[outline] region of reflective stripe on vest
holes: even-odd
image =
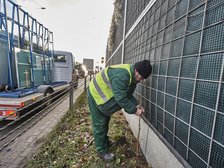
[[[108,67],[106,68],[100,72],[101,73],[96,74],[95,78],[90,82],[89,87],[90,92],[94,99],[97,105],[101,105],[105,103],[114,96],[112,91],[110,81],[109,83],[108,72]],[[126,69],[129,73],[130,77],[129,86],[131,83],[132,79],[132,75],[130,69],[130,64],[123,64],[119,65],[114,65],[109,67],[112,68],[121,68]]]

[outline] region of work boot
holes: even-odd
[[[109,162],[115,159],[115,155],[112,153],[99,153],[99,155],[104,161]]]

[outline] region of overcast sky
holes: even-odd
[[[107,39],[109,34],[109,30],[114,7],[113,4],[114,0],[15,0],[16,3],[22,6],[23,9],[28,12],[41,23],[43,23],[48,29],[54,33],[54,46],[55,50],[63,50],[72,52],[76,59],[76,61],[82,62],[83,58],[91,58],[95,59],[95,64],[98,60],[100,62],[101,57],[105,56]],[[41,10],[40,7],[45,7],[45,10]]]

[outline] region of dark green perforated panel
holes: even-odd
[[[223,128],[224,120],[224,115],[222,114],[217,114],[216,118],[216,122],[214,134],[214,139],[223,145],[224,145],[224,126]]]
[[[166,92],[174,96],[176,96],[177,83],[177,79],[173,78],[167,78]]]
[[[184,35],[185,31],[186,18],[185,17],[175,22],[174,24],[172,36],[172,39],[174,39]]]
[[[158,92],[157,95],[157,104],[162,108],[163,108],[164,102],[164,94],[160,92]]]
[[[218,87],[218,83],[202,81],[197,81],[196,86],[195,98],[194,102],[201,105],[214,109],[215,109],[217,98]]]
[[[182,65],[181,72],[180,76],[183,77],[191,78],[195,78],[196,74],[197,63],[198,59],[197,57],[190,57],[188,58],[183,58],[182,61]]]
[[[165,138],[172,146],[173,142],[173,134],[171,133],[166,129],[165,128],[164,135]]]
[[[201,6],[200,8],[198,8],[190,13],[189,14],[187,20],[187,33],[191,33],[198,30],[202,28],[203,20],[204,13],[204,9],[205,5]]]
[[[177,117],[181,119],[187,123],[189,123],[191,108],[191,104],[188,102],[181,100],[178,99],[177,102]]]
[[[176,40],[171,43],[170,56],[171,57],[177,57],[181,56],[182,52],[183,44],[183,38]]]
[[[205,29],[203,37],[202,48],[202,53],[217,51],[219,51],[224,50],[224,33],[224,24],[223,22],[215,26]]]
[[[192,126],[197,129],[204,133],[205,134],[209,136],[211,136],[213,123],[214,117],[214,112],[199,106],[194,105],[196,106],[193,107],[192,122]]]
[[[182,98],[183,99],[187,99],[185,100],[191,101],[192,99],[194,86],[194,82],[193,80],[181,79],[180,78],[179,84],[179,88],[178,97]]]
[[[155,90],[151,90],[151,101],[155,103],[156,103],[156,91]]]
[[[171,96],[166,95],[165,100],[165,109],[169,112],[173,114],[174,114],[175,108],[175,98]]]
[[[193,152],[189,151],[189,156],[188,161],[192,167],[193,168],[207,168],[207,166],[201,159],[196,156]]]
[[[165,127],[167,128],[172,132],[173,132],[174,126],[174,117],[167,113],[165,113]]]
[[[164,43],[169,42],[171,40],[172,34],[173,25],[170,26],[165,29],[164,36]],[[167,53],[169,53],[169,51],[170,50],[165,50],[168,51]]]
[[[214,142],[213,141],[212,146],[211,157],[210,166],[214,168],[223,168],[224,166],[224,147]]]
[[[165,82],[165,78],[163,77],[159,77],[158,80],[158,90],[159,90],[164,92]]]
[[[167,62],[169,61],[161,61],[160,63],[160,67],[159,74],[162,75],[166,75],[167,67]]]
[[[200,43],[201,35],[201,31],[199,31],[199,32],[191,34],[187,36],[186,37],[184,43],[184,53],[182,54],[187,55],[191,55],[198,54],[199,52]]]
[[[166,75],[171,76],[178,76],[179,73],[180,59],[171,59],[173,60],[169,60],[168,70],[168,74]]]
[[[211,80],[218,81],[220,80],[221,69],[222,67],[222,63],[224,55],[222,54],[212,54],[210,55],[205,55],[201,56],[200,63],[199,62],[198,78],[201,79]]]
[[[196,7],[197,7],[203,3],[204,3],[204,0],[190,0],[189,6],[189,10],[191,10],[195,8]]]
[[[188,136],[188,132],[189,126],[182,122],[178,120],[176,120],[176,123],[175,134],[180,140],[186,144],[187,144]]]
[[[186,14],[187,12],[188,0],[179,0],[177,4],[177,8],[175,14],[175,19],[176,19]]]
[[[175,137],[174,147],[182,157],[186,159],[186,157],[187,147],[180,141],[176,138]]]
[[[209,139],[200,133],[193,129],[191,129],[190,142],[189,147],[205,161],[207,161],[208,157],[208,156],[210,141]],[[198,164],[192,164],[196,166]],[[196,161],[197,163],[197,160]]]
[[[157,108],[157,120],[161,123],[163,123],[163,113],[164,113],[163,109],[162,109],[158,107]]]
[[[219,99],[218,110],[223,113],[224,113],[224,83],[222,83],[221,88]]]
[[[207,11],[206,10],[205,24],[206,26],[222,21],[224,17],[224,1],[222,0],[216,0],[214,1],[210,0],[209,2],[208,0]]]
[[[162,52],[161,59],[164,59],[169,57],[169,55],[170,47],[171,43],[166,43],[168,44],[164,44],[162,48]]]

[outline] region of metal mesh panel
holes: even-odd
[[[224,113],[224,83],[222,83],[221,88],[219,99],[219,102],[218,109],[220,112]]]
[[[214,109],[215,109],[216,102],[217,98],[218,84],[218,83],[207,82],[201,81],[197,81],[196,86],[195,99],[195,103],[197,103],[204,106]]]
[[[166,75],[167,63],[167,61],[162,61],[160,62],[159,73],[161,75]]]
[[[167,81],[166,92],[174,96],[176,96],[177,83],[177,79],[171,78],[167,78]]]
[[[180,59],[171,59],[173,60],[169,60],[168,71],[168,76],[178,76],[179,73]]]
[[[156,103],[156,92],[157,91],[153,90],[151,92],[151,101],[155,103]]]
[[[173,114],[174,114],[175,108],[175,98],[167,95],[166,95],[165,99],[166,97],[165,104],[165,109],[169,112]]]
[[[156,43],[157,46],[161,45],[163,41],[163,37],[164,31],[162,31],[158,33],[157,38],[157,43],[156,41],[157,45]],[[160,54],[161,54],[161,53],[160,52]]]
[[[167,14],[166,22],[166,26],[172,23],[174,19],[175,9],[175,7],[174,7],[168,11]]]
[[[205,29],[204,31],[202,45],[202,53],[216,51],[224,50],[224,33],[224,23],[222,23],[215,26]]]
[[[181,72],[180,76],[182,77],[195,78],[197,65],[198,57],[191,57],[187,58],[183,58],[182,61],[182,65]]]
[[[190,144],[189,145],[192,150],[200,156],[203,160],[207,161],[208,157],[208,156],[210,141],[209,139],[200,133],[193,129],[191,129],[190,142]],[[193,166],[197,167],[197,164],[198,160],[200,159],[196,159],[195,162],[197,163],[192,164]],[[190,160],[190,155],[189,158]]]
[[[175,14],[175,19],[176,19],[186,14],[187,10],[188,2],[188,0],[180,0],[177,4],[177,8]]]
[[[186,37],[184,43],[184,55],[189,55],[198,54],[200,45],[201,33],[201,31],[187,36]]]
[[[168,43],[164,45],[163,45],[162,49],[162,53],[161,58],[163,59],[164,58],[168,58],[169,57],[170,45],[172,43]]]
[[[189,9],[190,10],[191,10],[196,7],[202,4],[203,2],[204,4],[204,0],[190,0]]]
[[[224,129],[223,125],[224,121],[224,116],[223,114],[219,114],[219,112],[216,117],[217,117],[216,120],[216,122],[214,134],[214,139],[223,145],[224,145]]]
[[[166,13],[168,5],[168,0],[166,0],[161,4],[161,8],[160,15],[161,16],[165,13]]]
[[[161,46],[156,48],[155,56],[155,60],[159,60],[160,56],[161,58],[162,47]]]
[[[177,100],[177,105],[176,116],[181,119],[187,123],[189,123],[191,110],[191,104],[182,100],[177,99],[179,100]]]
[[[206,14],[205,21],[205,25],[207,26],[212,24],[215,23],[222,21],[224,17],[224,1],[222,0],[215,0],[211,1],[212,0],[208,1],[207,9]]]
[[[160,92],[158,92],[157,95],[157,104],[161,107],[163,107],[164,103],[164,94]]]
[[[154,21],[157,21],[159,19],[160,13],[160,7],[158,7],[155,12]]]
[[[187,148],[183,143],[176,138],[175,137],[174,147],[183,158],[186,158],[186,154]]]
[[[193,100],[192,99],[193,92],[194,86],[194,81],[192,80],[180,79],[179,85],[179,89],[178,96],[183,99],[185,99],[189,101]]]
[[[157,120],[161,122],[162,124],[163,122],[163,109],[162,109],[158,107],[157,108]]]
[[[173,132],[174,124],[174,117],[167,113],[165,113],[165,124],[166,128],[167,128],[172,132]]]
[[[159,20],[159,24],[158,31],[159,31],[165,27],[165,22],[166,24],[165,20],[166,22],[166,15],[162,16]]]
[[[153,25],[152,31],[152,35],[156,34],[157,33],[158,25],[159,21],[156,21]]]
[[[152,70],[152,74],[158,74],[158,70],[159,64],[158,62],[155,62],[152,67],[153,67]]]
[[[171,43],[171,46],[170,57],[176,57],[181,56],[183,45],[183,38],[176,40]]]
[[[172,134],[166,129],[165,128],[164,136],[167,141],[171,144],[173,144],[173,134]]]
[[[167,67],[167,61],[161,61],[160,64],[159,75],[166,75]]]
[[[223,168],[224,166],[224,147],[214,142],[212,144],[211,158],[210,165],[211,166],[214,168]]]
[[[183,18],[174,23],[173,31],[172,36],[173,39],[177,38],[184,35],[185,29],[186,17]]]
[[[199,63],[198,78],[201,79],[212,80],[219,81],[220,77],[221,70],[222,66],[223,54],[210,54],[212,55],[207,55],[201,56],[200,62]]]
[[[196,156],[193,152],[189,151],[189,156],[188,161],[192,167],[193,168],[207,168],[207,166],[201,159]]]
[[[188,20],[187,25],[187,33],[195,31],[201,29],[202,27],[204,12],[204,7],[206,6],[201,6],[201,7],[192,12],[188,15],[187,22]]]
[[[156,35],[152,37],[151,44],[151,48],[155,48],[156,44]]]
[[[189,126],[182,122],[178,120],[176,120],[176,127],[175,132],[176,130],[175,134],[180,140],[186,144],[187,144],[188,136],[188,132]]]
[[[176,2],[176,0],[169,0],[168,3],[168,9],[173,6]]]
[[[192,126],[193,126],[202,132],[209,136],[211,136],[212,127],[213,123],[214,116],[214,112],[204,108],[194,105],[193,109],[192,120]]]
[[[157,128],[161,135],[162,134],[163,136],[163,126],[164,125],[160,124],[160,122],[157,122]]]
[[[151,115],[154,119],[156,115],[156,108],[154,104],[151,104]]]
[[[164,91],[165,83],[165,78],[163,77],[158,77],[158,90],[163,91]]]
[[[165,43],[170,41],[172,36],[170,35],[172,35],[172,31],[173,25],[170,26],[165,29],[164,36],[164,43]],[[168,52],[169,54],[169,51]]]

